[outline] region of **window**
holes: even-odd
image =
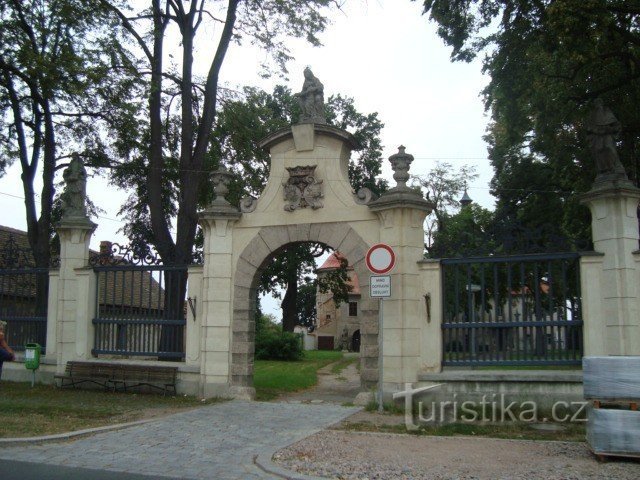
[[[357,302],[349,302],[349,316],[357,316],[358,314],[357,306]]]

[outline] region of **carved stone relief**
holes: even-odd
[[[306,166],[287,167],[290,176],[287,182],[283,183],[284,189],[285,211],[293,211],[299,208],[303,208],[310,207],[315,210],[324,207],[322,200],[324,196],[322,192],[322,180],[315,179],[315,173],[316,165]]]

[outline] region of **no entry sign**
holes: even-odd
[[[368,269],[373,273],[378,275],[387,273],[391,271],[395,265],[396,257],[392,248],[385,244],[376,244],[369,249],[366,255],[366,264]]]

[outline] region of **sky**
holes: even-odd
[[[324,85],[326,98],[333,94],[353,97],[358,110],[363,113],[377,112],[385,126],[382,132],[384,151],[383,176],[395,185],[387,158],[396,152],[400,144],[415,158],[409,173],[416,175],[425,174],[439,161],[449,163],[456,169],[464,165],[475,165],[480,176],[467,190],[474,201],[486,208],[493,208],[494,202],[488,186],[492,173],[483,139],[488,121],[480,94],[489,79],[481,73],[481,62],[455,63],[450,62],[450,50],[436,34],[436,27],[422,12],[421,3],[407,0],[349,0],[342,10],[331,15],[332,22],[321,36],[322,47],[311,47],[300,41],[290,41],[289,46],[296,59],[288,64],[288,80],[259,78],[257,63],[265,54],[247,45],[231,45],[221,72],[222,85],[235,90],[250,84],[268,90],[283,82],[295,92],[300,91],[303,81],[302,70],[308,65]],[[126,243],[126,238],[118,231],[124,224],[116,213],[128,194],[109,185],[107,180],[95,176],[88,179],[87,192],[93,202],[105,212],[93,220],[99,225],[90,242],[95,249],[102,239]],[[16,162],[0,180],[0,225],[26,230],[23,196],[19,166]],[[194,70],[206,71],[208,57],[215,46],[199,39]],[[268,312],[274,308],[271,301]]]

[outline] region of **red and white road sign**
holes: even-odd
[[[372,273],[380,275],[390,272],[394,268],[396,260],[395,254],[392,248],[385,244],[376,244],[369,249],[366,255],[366,263],[367,267]]]

